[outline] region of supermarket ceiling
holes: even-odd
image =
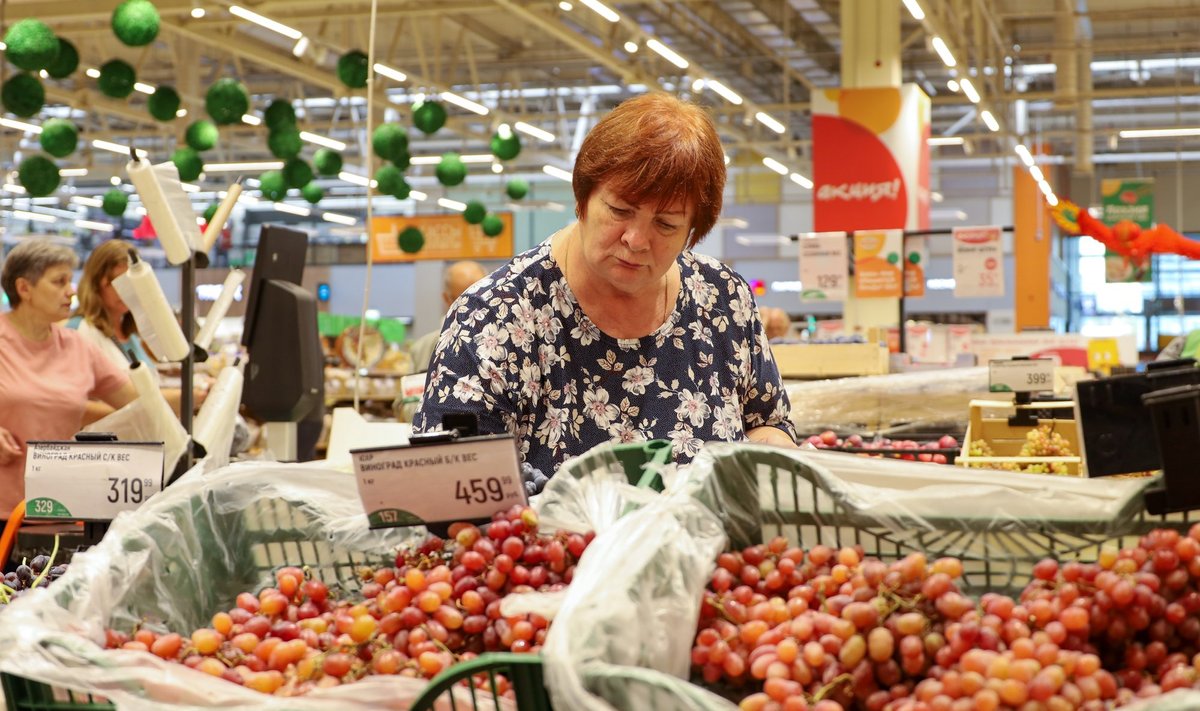
[[[410,129],[413,157],[432,157],[449,150],[487,155],[489,139],[499,124],[523,122],[523,152],[507,169],[540,171],[545,164],[569,168],[573,151],[594,119],[626,97],[650,88],[676,91],[712,106],[735,164],[759,166],[761,156],[774,156],[804,173],[809,164],[809,98],[814,89],[839,85],[839,0],[569,0],[378,0],[375,57],[382,67],[375,90],[375,123],[396,119],[411,127],[410,106],[418,97],[451,92],[483,105],[474,110],[451,104],[447,127],[427,138]],[[934,136],[963,137],[963,143],[936,146],[935,161],[973,161],[1010,154],[1015,139],[1045,144],[1087,173],[1091,162],[1200,146],[1200,138],[1122,138],[1121,130],[1200,126],[1200,0],[915,0],[927,15],[922,22],[900,9],[904,80],[918,83],[934,96]],[[175,148],[189,122],[204,115],[204,91],[224,75],[242,79],[252,94],[251,124],[274,97],[292,99],[309,134],[344,143],[347,165],[361,173],[366,107],[365,91],[350,92],[337,80],[336,59],[348,50],[367,49],[371,7],[365,0],[267,0],[240,6],[295,30],[284,34],[247,20],[231,3],[208,0],[156,0],[163,24],[155,43],[140,49],[118,43],[108,22],[117,0],[8,0],[2,4],[4,24],[35,16],[77,46],[82,68],[66,80],[46,80],[47,108],[31,122],[68,115],[83,127],[88,148],[65,161],[92,171],[79,183],[104,182],[121,169],[122,157],[90,147],[93,139],[136,145],[163,159]],[[120,101],[104,97],[86,71],[116,57],[133,64],[144,89],[170,84],[180,93],[188,116],[166,124],[149,117],[144,91]],[[223,126],[218,147],[204,156],[208,163],[271,160],[264,125]],[[0,129],[0,157],[7,161],[36,148],[37,137],[10,127]],[[981,97],[979,105],[947,84],[968,74]],[[931,37],[941,35],[958,61],[952,71],[932,48]],[[976,113],[985,106],[1002,119],[999,132],[990,131]],[[754,117],[760,112],[782,124],[782,133]]]

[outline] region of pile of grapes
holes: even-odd
[[[347,683],[372,674],[431,678],[447,667],[487,651],[537,652],[544,640],[550,621],[536,614],[505,618],[500,612],[501,600],[510,593],[560,590],[570,583],[578,560],[592,539],[591,534],[540,535],[535,511],[517,506],[495,516],[485,531],[468,523],[450,526],[450,541],[431,536],[417,549],[399,551],[393,566],[361,571],[361,588],[340,596],[298,567],[277,570],[275,587],[238,594],[234,608],[214,614],[210,626],[187,635],[141,628],[130,635],[114,630],[107,631],[107,647],[146,651],[264,693],[288,696]],[[498,691],[507,693],[507,682],[502,680]]]
[[[805,441],[818,449],[844,450],[848,449],[866,457],[887,457],[905,460],[945,464],[952,463],[946,452],[952,450],[956,453],[959,448],[959,441],[953,435],[943,435],[938,440],[921,443],[914,440],[894,440],[884,437],[866,439],[860,435],[853,434],[841,439],[833,430],[828,430],[818,435],[812,435]],[[859,450],[884,450],[877,454],[870,451],[860,452]]]
[[[1024,442],[1017,456],[1022,457],[1068,457],[1075,456],[1070,447],[1070,443],[1049,424],[1043,424],[1028,431]],[[1066,475],[1070,473],[1065,462],[1048,462],[1021,464],[1010,462],[999,463],[979,463],[970,465],[977,468],[984,468],[1018,472]],[[992,457],[996,456],[987,441],[978,439],[969,443],[968,454],[973,457]]]
[[[541,493],[550,479],[539,469],[526,462],[522,462],[521,467],[521,472],[524,489],[527,497],[531,497]]]
[[[1185,536],[1174,530],[1156,530],[1130,549],[1103,552],[1096,563],[1041,561],[1019,599],[988,592],[977,601],[961,593],[956,583],[963,570],[960,560],[945,557],[930,563],[919,553],[890,564],[862,557],[861,549],[817,546],[805,552],[781,538],[738,552],[722,554],[706,591],[692,656],[693,670],[703,683],[738,700],[746,711],[836,711],[852,709],[875,711],[1034,709],[1049,711],[1109,708],[1176,689],[1200,686],[1200,523]]]
[[[32,559],[17,566],[15,570],[4,575],[3,582],[0,586],[0,604],[5,604],[37,587],[44,587],[55,581],[67,572],[67,564],[53,565],[52,557],[45,555],[38,555]]]

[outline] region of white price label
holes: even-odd
[[[358,488],[371,528],[465,521],[486,521],[496,512],[526,501],[515,442],[511,436],[465,438],[444,443],[351,450]]]
[[[799,239],[799,273],[803,289],[801,296],[802,301],[841,301],[846,299],[848,283],[848,247],[845,232],[827,233],[829,234],[805,235]]]
[[[25,471],[26,493],[26,516],[32,518],[87,520],[110,520],[122,511],[135,509],[162,489],[164,474],[164,456],[162,443],[96,442],[54,442],[32,441],[28,445]]]
[[[995,392],[1033,392],[1054,390],[1055,361],[1047,358],[1029,359],[995,360],[989,361],[989,373],[990,391]]]

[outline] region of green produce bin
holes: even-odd
[[[671,461],[672,449],[669,441],[662,439],[614,446],[612,451],[625,470],[629,483],[639,487],[652,489],[659,492],[663,491],[664,485],[659,469]],[[649,464],[650,469],[646,469]]]
[[[115,706],[92,695],[51,688],[50,686],[5,673],[0,673],[0,685],[9,711],[74,711],[85,709],[96,711],[113,711]]]
[[[501,704],[494,692],[497,688],[498,676],[503,676],[511,683],[518,711],[551,711],[552,707],[544,686],[542,663],[539,655],[496,652],[485,654],[473,660],[455,665],[445,670],[432,680],[428,688],[412,705],[411,711],[431,711],[438,709],[485,711],[493,709],[501,711]],[[468,679],[486,679],[485,689],[489,692],[489,696],[476,696],[476,686],[470,685],[471,701],[469,706],[459,702],[448,692],[456,685]],[[447,696],[444,702],[438,703],[443,695]]]

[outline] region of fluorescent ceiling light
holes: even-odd
[[[1048,204],[1052,207],[1057,206],[1059,201],[1053,193],[1049,193],[1046,197]]]
[[[292,54],[297,58],[302,57],[309,47],[311,42],[307,36],[301,36],[296,42],[292,50]]]
[[[718,81],[709,79],[707,83],[712,90],[719,95],[735,105],[740,105],[744,102],[740,96]]]
[[[322,219],[331,222],[351,226],[356,225],[358,221],[357,218],[332,212],[326,212],[322,214]]]
[[[407,80],[407,75],[401,71],[380,63],[375,63],[373,66],[375,73],[397,82],[403,82]]]
[[[1043,180],[1037,183],[1039,188],[1044,194],[1048,196],[1053,194],[1051,187],[1047,181]]]
[[[1000,127],[997,121],[991,112],[987,110],[980,111],[980,117],[987,127],[993,132],[998,132]]]
[[[187,116],[188,110],[182,108],[176,111],[176,117],[181,118]]]
[[[100,72],[98,69],[89,67],[85,72],[86,75],[91,78],[100,78]]]
[[[770,157],[765,157],[761,160],[764,165],[773,171],[781,175],[787,175],[789,171],[788,168],[778,161]]]
[[[678,54],[657,39],[651,38],[646,41],[646,46],[659,55],[680,69],[688,69],[689,63]]]
[[[944,201],[944,195],[938,191],[934,191],[929,194],[933,203],[940,203]]]
[[[1034,167],[1035,162],[1029,150],[1022,144],[1017,144],[1014,149],[1017,154],[1025,165],[1029,167]]]
[[[238,172],[265,171],[283,168],[283,161],[253,161],[251,162],[209,163],[204,166],[205,172]]]
[[[558,5],[564,11],[570,12],[573,8],[573,5],[566,0],[561,0]]]
[[[705,85],[705,81],[702,77],[697,79],[692,82],[692,89],[693,93],[698,93],[703,90]]]
[[[203,18],[206,14],[206,10],[202,7],[194,7],[190,13],[191,17],[195,19],[199,19]]]
[[[542,129],[522,121],[519,121],[514,124],[515,129],[534,137],[544,142],[554,142],[555,136],[551,133]]]
[[[567,182],[572,182],[572,173],[552,165],[545,165],[543,168],[543,172],[551,176]]]
[[[27,191],[23,186],[11,183],[4,183],[2,189],[6,192],[17,194],[25,194]]]
[[[421,201],[428,199],[428,195],[422,191],[414,190],[410,190],[409,197],[414,200]]]
[[[498,174],[503,172],[503,166],[498,162],[494,162],[491,167],[493,173]]]
[[[458,201],[443,197],[437,200],[438,205],[443,207],[461,212],[466,210],[466,204]]]
[[[114,186],[121,186],[121,181],[119,177],[114,175],[110,177],[110,184]]]
[[[915,20],[920,21],[925,18],[925,13],[916,0],[903,0],[904,5]]]
[[[130,151],[129,147],[99,139],[92,140],[93,147],[112,152],[126,156],[130,156]],[[140,149],[135,150],[140,159],[148,157],[147,151]]]
[[[50,223],[56,222],[58,218],[54,216],[40,213],[36,213],[23,210],[12,210],[11,214],[17,218]]]
[[[97,231],[111,232],[115,229],[113,225],[108,223],[79,219],[77,219],[73,222],[76,226]]]
[[[947,81],[947,87],[953,92],[957,92],[960,90],[960,86],[957,80],[953,78]]]
[[[307,142],[337,151],[344,151],[346,148],[346,143],[322,136],[306,131],[301,131],[299,135],[301,139]]]
[[[955,67],[957,63],[945,42],[941,37],[934,35],[931,41],[933,48],[947,67]]]
[[[82,196],[73,196],[70,201],[73,203],[89,207],[99,208],[103,206],[103,202],[101,199]]]
[[[82,177],[88,174],[88,168],[67,168],[60,170],[60,176],[65,177]]]
[[[0,126],[4,126],[12,129],[40,134],[43,129],[39,126],[20,121],[4,118],[0,118]]]
[[[960,136],[943,136],[939,137],[932,137],[927,140],[927,144],[933,146],[939,146],[962,145],[965,143],[965,139]]]
[[[620,15],[613,10],[597,0],[578,0],[584,5],[611,23],[617,23],[620,19]]]
[[[764,112],[760,111],[755,114],[755,118],[761,123],[778,134],[783,134],[786,129],[784,125],[769,115]]]
[[[134,89],[139,92],[150,95],[154,94],[156,90],[154,86],[147,84],[143,82],[135,82]]]
[[[278,211],[303,217],[307,217],[311,215],[311,210],[308,208],[288,204],[281,202],[277,202],[273,204],[274,209]]]
[[[231,5],[229,8],[230,13],[236,16],[294,40],[298,40],[304,35],[300,31],[270,19],[237,5]]]
[[[789,177],[795,183],[806,189],[811,189],[815,186],[812,181],[801,174],[793,172]]]
[[[1145,138],[1176,137],[1193,136],[1200,135],[1200,128],[1165,128],[1161,129],[1141,129],[1121,130],[1118,134],[1120,138]]]
[[[458,95],[452,92],[446,91],[441,93],[441,98],[451,103],[480,115],[486,115],[490,112],[487,107]]]
[[[1029,168],[1030,175],[1036,180],[1034,181],[1040,183],[1042,182],[1046,182],[1043,174],[1039,167],[1035,165]]]
[[[964,77],[959,82],[963,92],[972,103],[979,103],[981,99],[980,96],[968,78]]]
[[[256,116],[248,114],[244,114],[241,118],[242,122],[248,125],[254,126],[258,126],[262,124],[262,119]]]
[[[466,164],[474,164],[489,163],[494,160],[494,156],[490,154],[464,154],[459,156],[460,160]],[[410,158],[410,165],[435,165],[441,162],[443,156],[414,156]]]
[[[626,41],[624,44],[624,49],[629,53],[635,53],[638,51],[639,47],[636,42],[630,41]]]
[[[361,176],[350,172],[343,171],[338,174],[339,179],[349,183],[363,187],[369,186],[374,187],[378,184],[375,180],[368,180],[365,176]]]

